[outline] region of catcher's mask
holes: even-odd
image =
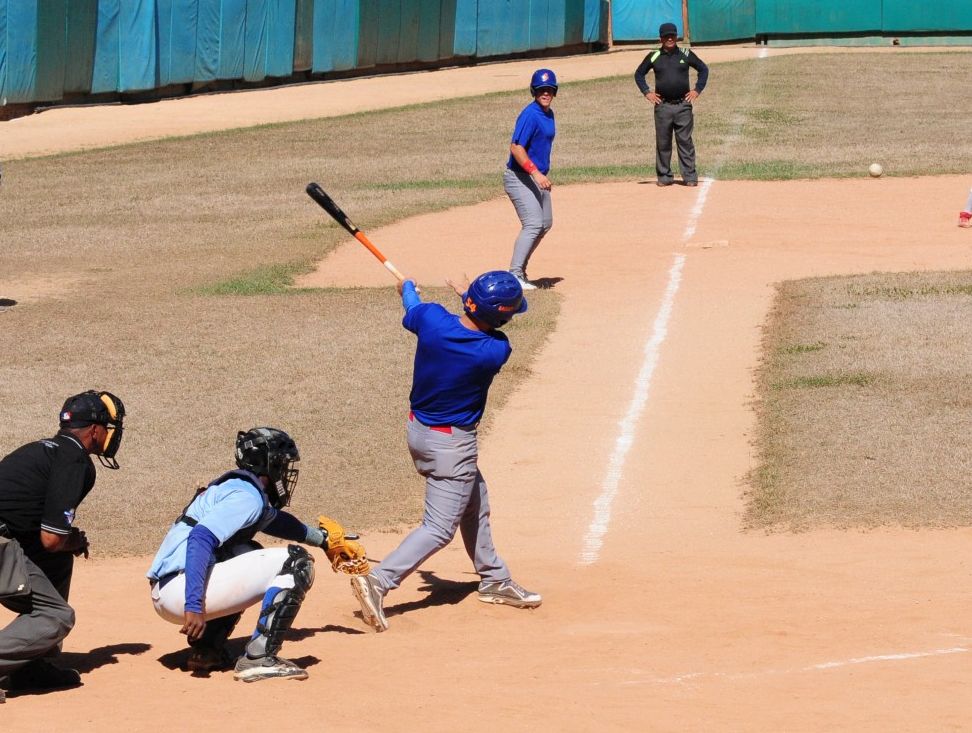
[[[106,436],[102,444],[95,453],[98,457],[101,464],[107,468],[118,469],[119,465],[115,459],[123,434],[123,424],[125,413],[124,405],[118,397],[106,391],[97,392],[90,390],[68,398],[61,409],[59,419],[61,428],[82,428],[96,423],[106,428]]]
[[[237,466],[260,476],[268,476],[269,482],[266,492],[271,505],[278,509],[288,505],[296,486],[299,472],[294,466],[300,459],[297,446],[286,432],[270,427],[257,427],[245,432],[239,431],[236,442],[236,460]]]
[[[528,305],[519,282],[514,275],[505,271],[490,271],[479,276],[471,283],[463,298],[463,306],[466,313],[493,328],[498,328],[506,324],[514,315],[525,312]]]

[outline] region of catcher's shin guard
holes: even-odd
[[[295,585],[291,588],[270,587],[266,592],[254,634],[245,649],[246,655],[251,658],[276,655],[282,644],[285,633],[290,629],[308,590],[312,586],[314,579],[314,562],[312,557],[304,548],[294,545],[288,545],[289,556],[281,570],[280,575],[292,575]]]

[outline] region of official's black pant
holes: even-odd
[[[679,162],[682,178],[686,182],[697,182],[695,147],[692,137],[694,125],[694,120],[692,104],[687,102],[673,104],[664,102],[654,106],[654,117],[656,144],[656,173],[658,181],[664,183],[672,183],[674,176],[671,168],[672,146],[673,135],[677,146]]]

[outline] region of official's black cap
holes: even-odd
[[[124,409],[120,400],[109,393],[99,393],[92,390],[69,397],[65,402],[59,414],[59,421],[62,428],[76,428],[94,424],[108,425],[114,423],[121,424],[124,414]],[[102,395],[110,398],[107,402]]]
[[[678,33],[676,25],[673,23],[668,22],[660,25],[659,32],[659,38],[664,37],[669,35],[673,35],[677,37]]]

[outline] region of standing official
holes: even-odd
[[[60,644],[75,624],[74,610],[67,604],[75,555],[88,556],[88,541],[84,532],[73,525],[78,507],[94,486],[97,472],[89,455],[96,455],[106,468],[118,469],[115,457],[121,441],[125,411],[122,401],[108,392],[89,391],[68,398],[60,413],[60,430],[53,438],[36,441],[18,448],[0,461],[0,604],[19,615],[0,632],[0,687],[10,691],[47,690],[80,685],[80,675],[74,670],[58,668],[44,659],[57,654]]]
[[[663,45],[644,58],[634,75],[637,86],[648,102],[654,105],[654,117],[656,144],[656,173],[658,186],[669,186],[674,182],[671,168],[672,138],[674,134],[683,182],[688,186],[697,186],[698,180],[694,142],[692,138],[694,121],[692,104],[706,87],[709,68],[690,50],[680,49],[677,44],[677,27],[672,23],[663,23],[658,30]],[[645,77],[651,69],[655,74],[655,91],[651,91]],[[690,88],[689,67],[696,69],[697,78],[695,88]]]
[[[523,290],[533,290],[536,286],[529,281],[526,270],[531,256],[552,227],[552,209],[550,172],[552,144],[556,133],[554,113],[550,106],[558,90],[557,77],[551,69],[539,69],[532,75],[530,87],[534,100],[522,110],[516,121],[510,145],[510,152],[504,177],[504,189],[514,206],[521,223],[521,230],[516,240],[509,270],[517,278]]]
[[[369,574],[352,577],[352,589],[360,604],[364,621],[380,633],[388,628],[382,599],[432,555],[450,543],[458,530],[480,580],[478,591],[480,601],[524,608],[539,607],[543,598],[515,583],[505,562],[497,555],[491,535],[490,510],[486,483],[478,467],[477,427],[484,412],[491,382],[513,352],[506,336],[498,329],[528,308],[520,285],[509,272],[493,271],[479,276],[464,290],[454,286],[463,301],[463,316],[453,315],[438,303],[422,303],[412,279],[398,285],[405,311],[403,326],[417,336],[407,433],[409,451],[417,471],[426,479],[424,516],[422,522]]]

